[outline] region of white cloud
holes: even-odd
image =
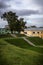
[[[4,28],[6,24],[7,25],[8,24],[7,21],[2,21],[4,20],[0,18],[0,28]]]
[[[12,9],[16,9],[20,10],[23,9],[27,9],[38,10],[40,7],[33,3],[33,0],[13,0],[12,2],[12,0],[8,3],[10,4]]]
[[[30,13],[31,15],[29,15],[27,13],[24,13],[27,14],[27,15],[24,16],[20,16],[20,17],[23,17],[26,20],[29,26],[31,24],[31,25],[43,26],[43,6],[42,5],[43,5],[43,0],[7,0],[8,1],[4,0],[4,2],[6,1],[7,5],[10,5],[10,7],[9,8],[6,8],[6,10],[5,11],[13,10],[12,11],[18,10],[19,11],[19,10],[28,10],[29,11],[29,10],[39,11],[40,14],[37,13],[37,14],[35,14],[33,15],[33,14],[31,14],[31,12]],[[0,26],[3,27],[6,23],[5,21],[4,22],[1,22],[2,20],[0,19]],[[3,2],[3,0],[0,0],[1,1]],[[0,10],[1,12],[2,10]],[[5,4],[5,3],[4,4]],[[25,12],[25,11],[24,12]],[[26,11],[27,12],[27,11]],[[20,13],[20,12],[19,13]],[[29,13],[29,12],[28,12]],[[39,23],[40,22],[40,23]]]
[[[43,15],[41,14],[38,15],[37,13],[36,15],[32,15],[28,17],[31,19],[32,17],[33,19],[36,18],[43,18]]]

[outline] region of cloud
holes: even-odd
[[[31,18],[30,21],[31,21],[31,25],[35,25],[39,27],[42,26],[43,26],[43,18]]]
[[[30,10],[26,9],[18,10],[12,10],[11,8],[11,11],[16,12],[17,15],[20,16],[28,16],[33,15],[40,14],[38,10]],[[0,13],[3,14],[5,12],[10,11],[10,9],[8,10],[9,9],[2,10],[1,8]],[[0,16],[1,16],[1,15],[0,14]]]
[[[17,15],[24,18],[28,23],[28,25],[30,21],[30,24],[33,24],[31,25],[35,24],[36,26],[36,24],[40,26],[41,25],[43,25],[43,0],[0,0],[0,16],[5,12],[10,11],[10,10],[17,13]],[[6,23],[2,22],[3,25]],[[39,23],[40,21],[40,25]],[[0,24],[1,26],[1,22]],[[29,21],[29,19],[30,19],[30,20]],[[0,21],[1,21],[1,20],[0,19]]]
[[[43,15],[38,16],[40,15],[32,15],[30,16],[21,16],[19,17],[23,17],[27,23],[27,27],[28,26],[36,25],[38,27],[43,26]]]
[[[18,0],[14,0],[15,4],[20,5],[22,4],[22,1]]]
[[[6,24],[7,25],[8,24],[7,21],[2,21],[4,20],[0,18],[0,28],[4,28]]]
[[[43,0],[32,0],[34,1],[34,5],[35,3],[39,8],[41,14],[43,14]]]
[[[32,10],[25,9],[21,10],[14,10],[17,14],[19,16],[28,16],[32,15],[39,14],[39,11],[35,10]]]
[[[41,5],[40,3],[43,3],[43,0],[42,0],[42,2],[41,2],[41,0],[40,1],[39,0],[31,0],[29,1],[29,0],[21,0],[21,1],[20,0],[5,0],[3,1],[3,0],[0,0],[0,8],[1,10],[4,9],[4,13],[7,10],[8,11],[10,9],[11,10],[12,9],[13,12],[13,8],[16,11],[17,15],[19,15],[19,16],[29,16],[29,15],[33,15],[33,14],[36,15],[36,14],[39,14],[40,11],[40,14],[42,14],[43,12],[41,8],[39,11],[38,8],[37,8],[39,4]],[[36,9],[35,11],[34,9]],[[9,9],[6,8],[9,8]],[[3,10],[2,13],[3,13]],[[35,4],[36,3],[36,5]],[[38,5],[37,4],[38,4]],[[37,6],[36,5],[37,5]],[[36,7],[35,6],[36,6]],[[15,9],[16,9],[16,10]]]
[[[7,0],[3,0],[5,1],[1,0],[0,3],[0,9],[3,9],[9,7],[11,5],[8,5],[6,1],[9,1]]]
[[[43,0],[34,0],[35,3],[40,6],[43,7]]]
[[[7,11],[9,7],[10,9],[10,6],[7,2],[11,0],[0,0],[0,16],[6,11]]]
[[[4,9],[8,7],[10,6],[5,4],[6,3],[0,2],[0,9]]]

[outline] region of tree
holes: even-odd
[[[6,12],[2,15],[1,19],[2,18],[5,20],[7,20],[9,27],[11,31],[12,34],[15,29],[15,25],[17,21],[18,15],[17,17],[16,13],[14,13],[11,11],[7,12]]]
[[[23,32],[26,27],[26,24],[25,26],[26,22],[24,22],[24,20],[25,19],[21,18],[16,22],[16,26],[15,27],[17,32],[20,33],[22,30]]]
[[[14,13],[10,11],[11,12],[6,12],[2,15],[1,19],[2,17],[3,19],[8,21],[8,24],[12,34],[14,30],[15,32],[16,30],[19,34],[21,32],[19,31],[24,31],[24,30],[26,26],[25,27],[26,21],[25,23],[23,18],[18,19],[18,15],[17,17],[16,13]]]
[[[30,27],[32,28],[38,28],[34,25],[32,26]]]
[[[43,27],[39,27],[39,28],[43,28]]]

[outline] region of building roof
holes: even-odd
[[[37,30],[42,31],[43,31],[43,28],[28,28],[24,30],[29,30],[36,31],[34,30],[39,31]]]

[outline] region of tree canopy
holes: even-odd
[[[27,23],[23,21],[25,20],[22,18],[20,18],[16,23],[16,27],[15,25],[16,29],[16,32],[17,30],[20,34],[20,31],[24,31],[25,27],[26,28],[25,24]]]
[[[20,31],[24,31],[24,29],[26,26],[25,25],[26,23],[23,18],[18,19],[18,16],[16,15],[17,14],[11,11],[7,12],[6,12],[0,17],[3,18],[5,20],[7,20],[9,27],[11,31],[12,34],[14,30],[15,31],[16,31],[20,33]]]

